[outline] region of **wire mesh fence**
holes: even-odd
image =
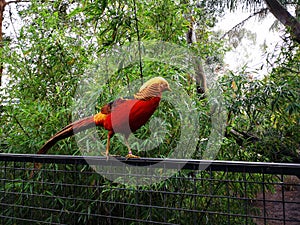
[[[146,224],[285,224],[292,225],[300,224],[300,217],[298,213],[300,206],[300,184],[296,176],[300,176],[300,165],[294,164],[256,163],[219,161],[156,159],[129,159],[107,160],[103,157],[90,157],[88,165],[84,157],[74,156],[0,154],[0,224]],[[145,185],[138,186],[122,184],[118,179],[146,179],[152,179],[176,168],[182,168],[171,176],[163,180]],[[138,169],[147,166],[157,167],[157,174],[146,175],[128,171],[126,165],[130,165]],[[33,162],[43,163],[42,169],[36,173],[33,178],[28,178],[33,168]],[[94,171],[93,165],[101,165],[103,170],[100,174]],[[112,180],[105,178],[112,175],[116,179]],[[206,168],[204,171],[198,168]]]

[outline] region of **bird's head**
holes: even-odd
[[[171,91],[170,86],[169,88],[169,83],[162,77],[156,77],[152,78],[146,82],[142,85],[139,91],[141,91],[147,88],[151,88],[156,87],[154,88],[159,88],[161,92],[168,90]]]
[[[139,90],[140,91],[133,96],[137,99],[146,99],[152,97],[161,96],[162,92],[167,91],[171,91],[168,81],[161,77],[154,77],[143,84]]]

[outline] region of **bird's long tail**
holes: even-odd
[[[95,126],[94,117],[92,116],[90,116],[74,122],[68,125],[58,132],[47,141],[37,153],[38,154],[46,154],[49,149],[56,143],[60,140],[73,136],[74,134],[92,127]]]
[[[90,116],[74,122],[68,125],[58,132],[47,141],[41,148],[37,153],[38,154],[46,154],[50,148],[60,140],[70,137],[79,132],[95,126],[94,116]],[[30,177],[33,177],[35,171],[40,169],[42,165],[41,163],[35,163],[34,165],[34,169],[31,173]]]

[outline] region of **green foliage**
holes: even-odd
[[[278,63],[270,75],[262,80],[253,80],[250,75],[243,72],[239,74],[230,73],[226,76],[222,78],[222,84],[228,112],[227,140],[225,146],[230,146],[233,150],[232,154],[228,154],[227,149],[223,153],[227,157],[242,160],[286,162],[299,162],[299,115],[299,63],[298,58],[299,52],[299,48],[295,47],[293,53],[283,50],[279,56],[277,62]]]
[[[32,2],[29,8],[23,11],[21,15],[28,23],[23,26],[18,40],[11,50],[12,45],[5,45],[5,62],[8,68],[8,74],[10,74],[10,83],[5,91],[8,95],[2,96],[1,101],[8,101],[8,105],[3,113],[1,119],[6,125],[3,129],[4,136],[7,148],[5,152],[34,153],[41,145],[62,123],[66,124],[70,122],[70,111],[72,97],[76,89],[76,85],[81,75],[84,71],[85,65],[88,61],[89,48],[84,47],[84,42],[80,41],[77,37],[72,37],[71,33],[67,34],[70,29],[60,25],[69,22],[69,26],[76,24],[72,21],[66,21],[61,18],[56,8],[49,4],[43,4]],[[16,100],[12,105],[11,100]]]

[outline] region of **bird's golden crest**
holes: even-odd
[[[162,77],[155,77],[151,79],[146,82],[140,87],[139,92],[140,92],[144,89],[152,85],[167,85],[165,86],[169,87],[169,85],[167,81],[168,80],[166,80]]]
[[[169,84],[164,78],[160,77],[154,77],[143,84],[137,93],[134,95],[135,99],[147,99],[153,97],[155,97],[161,95],[162,92],[167,90],[171,91]]]

